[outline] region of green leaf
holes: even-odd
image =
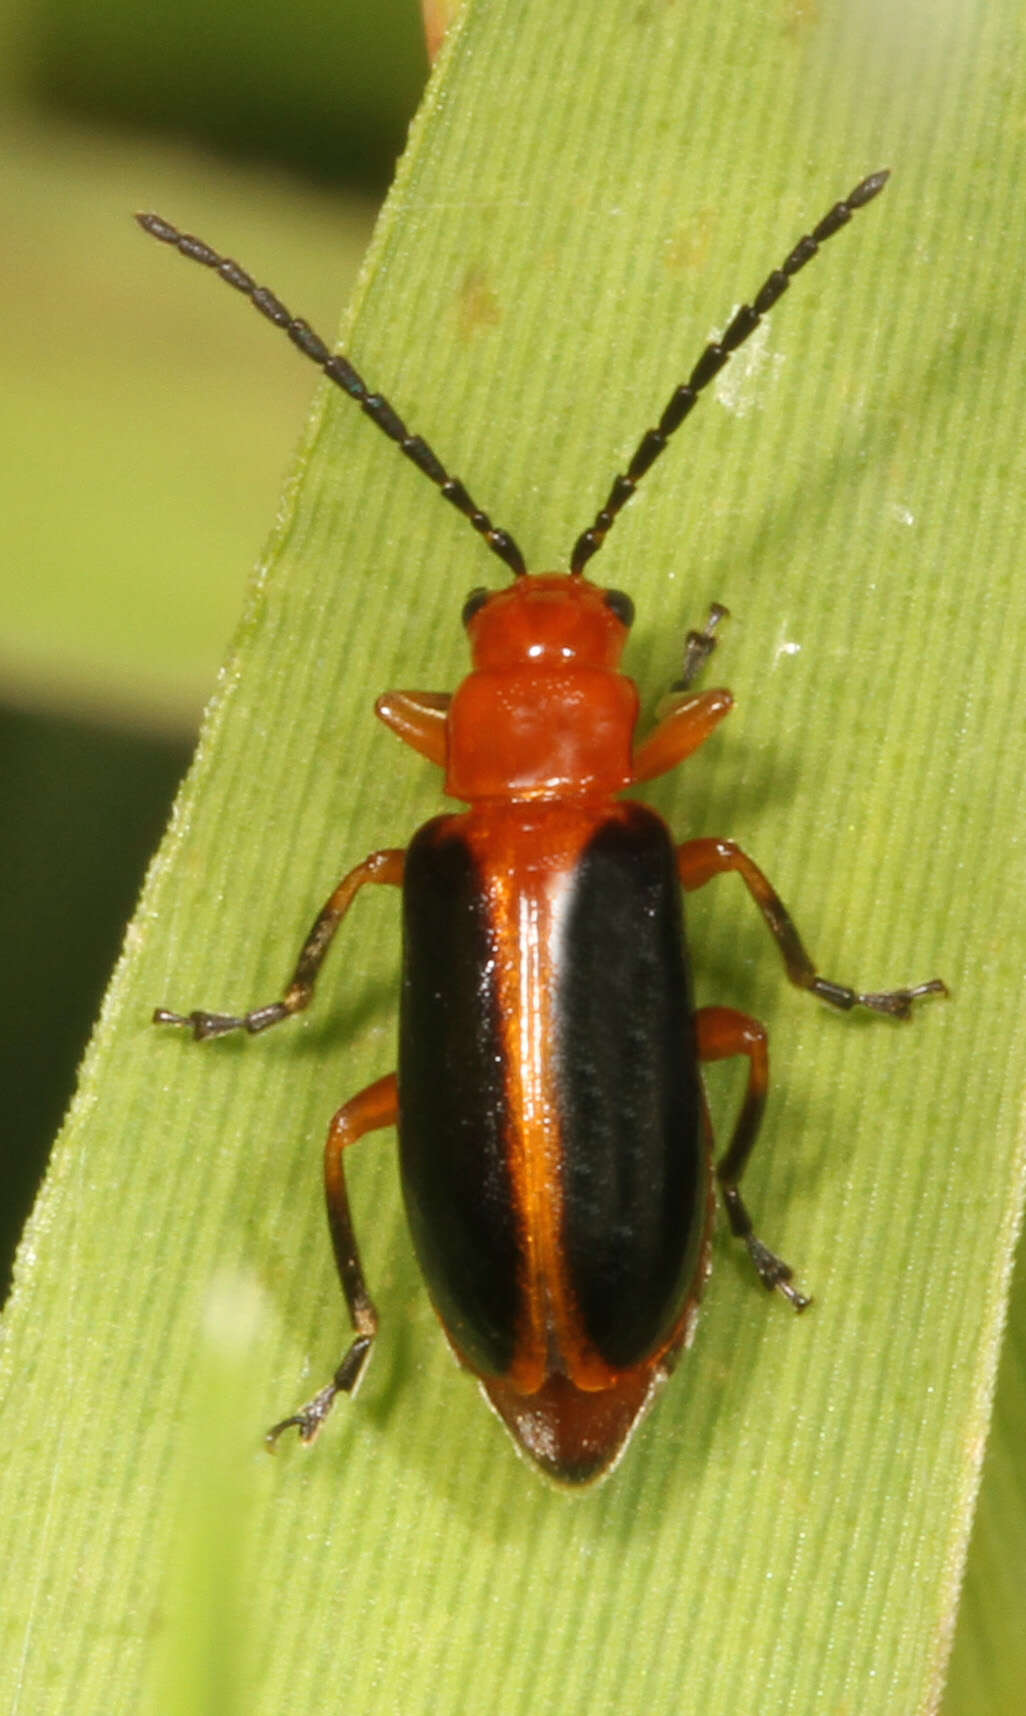
[[[720,884],[690,912],[698,993],[768,1020],[775,1083],[745,1190],[762,1234],[794,1262],[817,1304],[801,1321],[762,1294],[719,1224],[709,1295],[694,1348],[607,1485],[578,1498],[551,1491],[520,1461],[450,1358],[410,1259],[391,1144],[372,1138],[353,1153],[353,1210],[384,1329],[359,1401],[340,1407],[315,1449],[262,1454],[259,1432],[326,1378],[344,1337],[317,1182],[319,1145],[333,1107],[394,1064],[395,899],[361,899],[313,1014],[261,1041],[194,1045],[148,1026],[152,1005],[236,1007],[276,995],[313,911],[342,872],[373,848],[400,844],[439,804],[437,775],[370,720],[372,697],[389,685],[450,689],[464,667],[458,608],[494,566],[466,525],[345,399],[322,390],[165,845],[154,864],[21,1257],[4,1345],[7,1550],[0,1679],[10,1711],[378,1709],[509,1713],[927,1711],[937,1708],[985,1440],[1023,1184],[1021,661],[1026,583],[1018,570],[1025,356],[1017,266],[1023,251],[1023,65],[1018,15],[1006,0],[982,9],[880,9],[472,0],[442,54],[344,329],[346,350],[540,567],[558,565],[703,344],[828,206],[873,168],[895,170],[887,193],[826,248],[689,422],[614,529],[594,571],[638,602],[630,661],[649,709],[676,671],[683,635],[717,598],[733,613],[715,661],[739,707],[700,756],[650,794],[679,832],[735,836],[772,874],[828,975],[871,987],[944,975],[954,995],[905,1026],[828,1014],[785,986],[775,952],[739,886]],[[738,1068],[710,1079],[721,1140],[740,1095]]]
[[[1026,1679],[1026,1645],[1021,1624],[1023,1571],[1026,1566],[1026,1463],[1023,1456],[1023,1432],[1026,1421],[1026,1268],[1020,1243],[992,1421],[948,1681],[943,1716],[1013,1716],[1020,1707]]]
[[[198,159],[178,148],[100,134],[15,112],[0,116],[0,218],[10,235],[13,281],[0,327],[0,429],[6,502],[0,510],[0,671],[5,701],[132,721],[136,726],[194,730],[237,613],[246,573],[267,526],[270,494],[280,481],[309,395],[309,379],[298,364],[256,361],[262,346],[255,317],[242,315],[226,293],[211,306],[208,283],[156,267],[130,215],[142,202],[246,255],[255,271],[276,254],[292,294],[312,318],[355,278],[371,227],[370,203],[288,184],[267,173]]]

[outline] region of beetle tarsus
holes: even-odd
[[[153,1013],[153,1023],[185,1027],[191,1029],[194,1039],[198,1041],[210,1037],[221,1035],[244,1026],[245,1020],[241,1017],[215,1014],[197,1010],[185,1015],[180,1014],[158,1007]]]
[[[793,1269],[775,1254],[752,1232],[744,1237],[747,1249],[762,1283],[769,1291],[778,1290],[792,1305],[797,1314],[803,1311],[812,1303],[812,1298],[803,1294],[793,1285]]]
[[[671,686],[671,694],[688,690],[699,676],[716,647],[718,639],[715,635],[715,629],[722,620],[729,618],[729,610],[721,604],[712,602],[705,626],[701,631],[691,630],[686,635],[681,678]]]
[[[257,1034],[290,1015],[297,1009],[282,1002],[275,1002],[252,1010],[244,1015],[236,1016],[196,1010],[184,1015],[162,1008],[154,1009],[153,1023],[187,1027],[191,1029],[194,1039],[198,1041],[226,1034],[236,1030],[244,1030],[249,1034]]]
[[[298,1411],[272,1426],[265,1436],[265,1443],[272,1452],[278,1439],[285,1430],[295,1427],[303,1444],[310,1445],[317,1437],[338,1395],[354,1393],[365,1368],[370,1353],[373,1336],[361,1335],[354,1340],[341,1361],[332,1380]]]
[[[333,1382],[323,1389],[304,1407],[271,1427],[265,1435],[265,1443],[269,1450],[273,1451],[279,1438],[284,1431],[293,1427],[298,1429],[301,1443],[308,1446],[314,1441],[331,1409],[338,1390]]]
[[[814,993],[826,1003],[842,1011],[849,1011],[858,1006],[901,1020],[911,1019],[914,1001],[931,995],[948,997],[950,992],[943,980],[935,979],[913,986],[880,993],[860,993],[817,976],[811,986]]]

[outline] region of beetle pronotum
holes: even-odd
[[[448,1339],[524,1452],[555,1479],[581,1484],[608,1471],[691,1335],[709,1266],[713,1189],[718,1182],[732,1232],[745,1243],[760,1279],[800,1311],[808,1304],[786,1264],[757,1238],[738,1186],[762,1119],[768,1083],[767,1032],[754,1018],[723,1006],[693,1006],[679,895],[732,870],[742,878],[778,946],[790,981],[833,1006],[908,1017],[915,999],[947,991],[940,980],[869,994],[820,976],[781,900],[756,864],[731,840],[698,837],[678,846],[653,810],[617,794],[667,771],[698,749],[733,706],[729,691],[690,689],[714,646],[722,607],[687,642],[684,672],[647,736],[635,743],[639,694],[618,666],[634,612],[629,598],[583,576],[620,511],[704,390],[823,244],[884,188],[885,171],[866,177],[813,228],[705,349],[573,548],[569,571],[530,574],[513,537],[495,526],[422,438],[411,434],[390,403],[239,266],[150,213],[139,224],[241,291],[341,388],[460,511],[514,576],[511,586],[474,590],[462,610],[474,668],[454,693],[388,692],[376,703],[377,715],[404,741],[446,770],[445,792],[470,808],[429,821],[405,849],[374,852],[341,880],[314,922],[282,999],[241,1014],[156,1010],[155,1022],[190,1027],[196,1038],[265,1030],[306,1008],[333,935],[364,885],[401,887],[404,931],[398,1069],[360,1092],[333,1116],[324,1161],[328,1217],[341,1284],[355,1333],[327,1387],[268,1433],[272,1442],[290,1425],[311,1442],[339,1393],[354,1392],[379,1327],[352,1229],[344,1175],[344,1150],[366,1133],[396,1124],[406,1209],[419,1262]],[[748,1058],[747,1092],[728,1148],[716,1163],[699,1063],[735,1056]]]

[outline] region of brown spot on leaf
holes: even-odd
[[[460,336],[467,342],[481,330],[497,325],[501,320],[502,313],[498,297],[488,282],[485,270],[477,264],[467,269],[460,287],[458,298],[457,313]]]
[[[716,218],[710,210],[698,211],[680,224],[669,237],[665,245],[664,256],[668,271],[673,274],[685,274],[701,269],[707,260],[711,241],[716,225]]]
[[[819,7],[818,0],[782,0],[781,12],[784,34],[793,37],[801,36],[819,24]]]

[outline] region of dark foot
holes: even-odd
[[[308,1445],[314,1441],[330,1411],[339,1390],[333,1380],[299,1411],[272,1426],[265,1435],[265,1444],[272,1451],[281,1434],[290,1427],[297,1427],[301,1443]]]
[[[154,1011],[152,1023],[189,1027],[196,1041],[241,1029],[253,1035],[289,1016],[291,1010],[281,1001],[252,1010],[243,1016],[232,1016],[196,1010],[184,1016],[160,1007]]]
[[[307,1446],[316,1439],[338,1395],[354,1393],[365,1367],[372,1345],[372,1338],[362,1335],[354,1341],[342,1360],[331,1382],[295,1413],[272,1426],[265,1436],[265,1443],[272,1451],[281,1433],[290,1428],[297,1428],[301,1442]]]
[[[692,630],[686,636],[681,679],[670,688],[673,694],[688,690],[700,674],[716,646],[715,629],[722,619],[729,618],[729,610],[717,603],[712,603],[704,630],[700,632]]]
[[[843,1011],[859,1006],[900,1019],[911,1018],[913,1003],[918,999],[931,995],[947,997],[950,991],[942,980],[933,980],[908,988],[879,993],[860,993],[817,976],[811,986],[812,992],[827,1003]]]
[[[811,1298],[802,1294],[791,1284],[793,1275],[791,1267],[773,1253],[752,1233],[745,1236],[745,1243],[761,1281],[768,1290],[777,1290],[791,1303],[795,1311],[799,1313],[807,1308],[812,1302]]]

